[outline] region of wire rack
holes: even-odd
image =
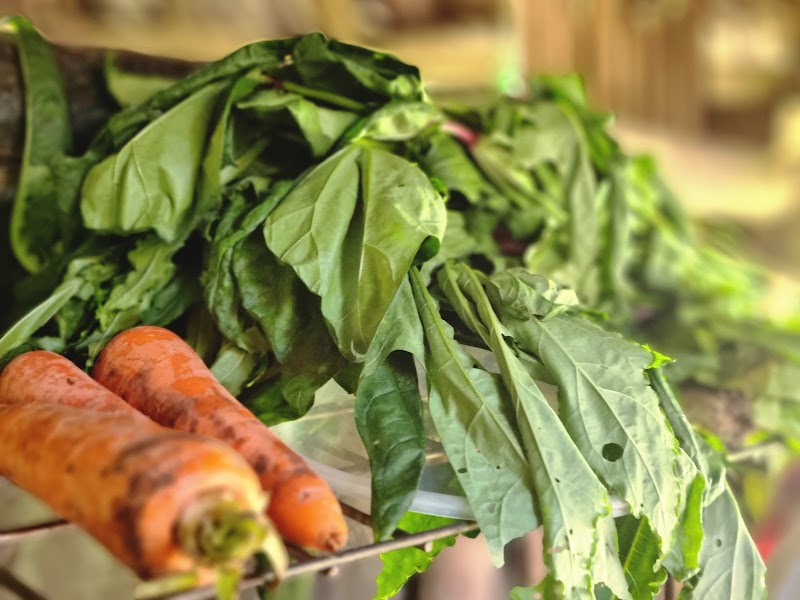
[[[335,576],[341,566],[394,550],[411,547],[418,547],[428,551],[435,540],[478,530],[475,522],[459,521],[452,524],[418,533],[410,534],[397,530],[391,540],[351,547],[338,552],[318,556],[312,555],[295,546],[287,546],[292,561],[286,573],[287,578],[308,573],[319,573],[330,576]],[[0,531],[0,549],[67,529],[77,528],[75,524],[62,520],[55,520],[41,524]],[[216,597],[213,586],[202,586],[162,597],[172,600],[203,600]],[[241,591],[255,588],[276,581],[271,569],[245,576],[240,583]],[[366,526],[370,526],[370,519],[369,515],[343,503],[342,508],[347,517]],[[8,584],[26,589],[28,593],[20,596],[31,598],[42,598],[8,572],[3,572],[3,580]]]

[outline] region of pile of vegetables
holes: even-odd
[[[426,95],[417,70],[388,55],[326,39],[320,34],[247,46],[146,98],[125,95],[135,87],[113,86],[121,107],[85,148],[73,149],[64,94],[47,46],[28,23],[13,19],[28,96],[25,159],[8,225],[13,256],[29,274],[14,282],[14,301],[0,345],[2,361],[37,347],[61,353],[89,369],[112,336],[138,324],[168,326],[189,342],[227,389],[267,424],[303,417],[316,391],[332,378],[356,396],[356,421],[372,466],[372,519],[376,540],[431,524],[428,518],[407,513],[425,463],[425,409],[498,566],[507,542],[543,525],[548,575],[538,588],[516,588],[513,598],[653,598],[669,574],[684,583],[683,598],[764,598],[764,569],[732,494],[718,441],[693,430],[666,379],[726,387],[735,372],[788,382],[800,380],[797,323],[770,323],[759,316],[762,275],[698,240],[650,159],[626,155],[607,131],[609,118],[588,108],[578,78],[535,78],[525,99],[500,97],[479,107],[440,106]],[[798,387],[762,386],[762,427],[772,436],[796,436],[799,420],[784,416]],[[388,554],[377,595],[388,598],[409,576],[408,562]],[[611,517],[611,494],[628,504],[628,516]],[[558,386],[556,403],[544,396],[541,383]],[[491,352],[498,368],[483,363],[475,349]]]

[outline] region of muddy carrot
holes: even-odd
[[[327,483],[221,385],[191,347],[169,330],[151,326],[141,326],[121,332],[107,344],[96,361],[93,373],[95,379],[151,418],[163,425],[183,431],[201,433],[227,442],[243,455],[260,476],[262,486],[270,495],[268,514],[285,539],[302,546],[328,551],[340,549],[346,543],[347,529],[338,501]]]
[[[143,579],[196,570],[209,576],[212,569],[239,565],[253,552],[262,546],[270,532],[262,514],[265,498],[253,469],[235,452],[219,441],[168,429],[145,417],[66,359],[50,352],[34,351],[15,358],[0,374],[0,474],[47,503],[54,511],[83,528]],[[285,568],[285,549],[279,548],[269,557],[279,569]]]

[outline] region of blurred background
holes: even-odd
[[[779,313],[797,302],[800,273],[800,145],[800,1],[794,0],[231,0],[0,0],[0,14],[23,13],[56,44],[130,49],[154,55],[200,61],[213,60],[252,40],[321,31],[342,40],[387,50],[419,66],[432,96],[463,99],[496,92],[517,93],[532,74],[578,72],[585,80],[591,105],[616,114],[614,132],[629,152],[645,151],[656,156],[673,188],[696,220],[728,226],[747,256],[764,264],[774,276],[769,310]],[[466,540],[437,560],[428,576],[410,585],[402,597],[427,600],[451,597],[483,599],[500,597],[508,582],[540,576],[535,537],[521,543],[499,579],[483,557],[481,542]],[[800,579],[797,557],[800,526],[800,476],[781,463],[772,474],[778,483],[750,508],[753,530],[769,538],[770,586],[776,599],[781,586]],[[71,571],[64,557],[79,547],[95,558],[90,542],[64,535],[62,549],[22,548],[0,559],[0,599],[37,596],[3,589],[3,571],[11,568],[29,582],[59,581],[58,569]],[[303,583],[287,597],[368,598],[380,563],[372,561],[342,572],[339,577]],[[30,502],[0,491],[0,519]],[[118,585],[130,585],[130,578],[109,576],[105,597],[113,597]],[[723,419],[733,410],[723,404],[712,419]],[[86,590],[58,596],[83,598]]]

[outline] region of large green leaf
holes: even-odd
[[[762,600],[768,597],[765,582],[765,566],[747,529],[730,488],[726,486],[725,490],[705,509],[703,517],[704,525],[707,532],[700,555],[700,574],[694,585],[685,587],[681,594],[681,599],[713,599]]]
[[[661,409],[658,397],[648,385],[644,371],[652,362],[652,355],[639,345],[604,330],[579,314],[558,314],[545,318],[520,319],[518,313],[507,311],[502,304],[496,307],[503,323],[510,331],[520,347],[539,358],[553,375],[559,386],[560,415],[570,435],[593,470],[613,492],[625,500],[636,517],[647,516],[661,543],[662,555],[670,549],[682,510],[682,489],[689,485],[695,474],[686,482],[677,477],[678,444]]]
[[[503,549],[508,542],[536,528],[539,524],[536,513],[533,477],[515,425],[511,402],[499,378],[478,367],[453,338],[453,328],[440,317],[436,302],[426,289],[418,272],[413,268],[411,280],[429,351],[426,361],[429,387],[429,410],[435,426],[448,457],[465,492],[476,519],[487,541],[494,564],[503,564]]]
[[[594,585],[604,583],[621,598],[628,597],[627,586],[619,560],[615,537],[615,526],[607,491],[581,455],[555,412],[511,346],[511,337],[496,315],[476,273],[464,264],[447,264],[439,273],[439,283],[452,305],[470,328],[480,335],[496,357],[504,384],[510,394],[538,501],[539,511],[544,528],[544,560],[549,572],[543,587],[548,598],[592,598]]]
[[[282,261],[292,266],[309,289],[321,297],[323,314],[329,323],[341,352],[351,360],[362,360],[402,281],[421,249],[427,250],[432,239],[436,248],[445,228],[445,211],[443,202],[423,173],[415,165],[385,151],[361,145],[352,145],[335,154],[307,173],[265,221],[264,234],[269,249]]]
[[[394,352],[371,374],[361,380],[356,393],[355,412],[355,421],[370,460],[371,472],[371,522],[376,540],[387,539],[392,535],[399,521],[409,508],[416,492],[425,462],[426,437],[422,417],[422,403],[413,356],[402,352]]]
[[[154,230],[168,243],[183,239],[188,235],[187,227],[195,220],[195,190],[211,126],[211,117],[225,84],[215,84],[201,89],[146,126],[116,153],[109,156],[93,167],[87,175],[82,187],[81,210],[86,227],[106,233],[126,234]]]
[[[48,44],[26,20],[20,17],[10,17],[5,21],[15,34],[25,90],[25,139],[10,228],[10,243],[17,259],[29,272],[36,272],[64,251],[63,238],[65,224],[76,220],[69,210],[63,211],[57,200],[59,183],[50,162],[69,151],[72,141],[67,102],[61,79]]]

